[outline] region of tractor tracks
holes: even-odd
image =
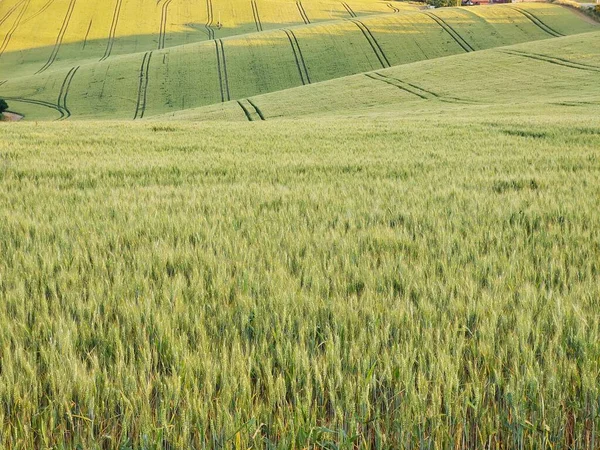
[[[57,111],[61,116],[57,120],[64,120],[66,113],[61,106],[57,105],[53,103],[40,100],[28,99],[20,97],[4,97],[5,100],[18,102],[36,105],[45,107]]]
[[[394,13],[399,13],[400,11],[399,9],[394,6],[390,3],[387,3],[387,6],[391,9],[392,9]]]
[[[238,105],[240,106],[249,122],[259,120],[264,121],[266,120],[262,112],[258,107],[252,100],[248,99],[242,99],[237,101]]]
[[[585,64],[576,62],[561,58],[553,57],[541,54],[529,53],[516,50],[510,50],[506,49],[504,50],[499,50],[502,52],[509,55],[522,57],[545,62],[565,67],[593,72],[597,73],[600,72],[600,67]]]
[[[29,5],[31,0],[27,0],[23,5],[23,6],[11,28],[6,35],[0,48],[0,57],[2,56],[8,46],[13,35],[19,26],[24,15]]]
[[[357,16],[350,6],[345,2],[341,2],[342,5],[346,10],[350,16],[352,18],[358,17]]]
[[[41,73],[48,69],[55,61],[69,24],[75,6],[76,0],[71,0],[67,12],[65,16],[54,46],[50,56],[47,62],[35,73],[37,74]]]
[[[111,27],[109,31],[108,42],[106,47],[105,52],[100,61],[106,60],[111,54],[114,43],[117,28],[118,24],[123,0],[116,0],[116,2],[112,20]]]
[[[304,23],[305,24],[309,24],[311,23],[302,4],[303,3],[299,0],[295,2],[297,3],[296,4],[297,8]]]
[[[433,20],[452,37],[455,42],[466,52],[474,51],[474,48],[444,20],[438,16],[434,14],[429,12],[424,13]]]
[[[139,76],[139,82],[137,100],[135,113],[133,119],[142,119],[144,116],[147,104],[147,93],[149,81],[149,68],[153,52],[151,51],[145,53],[141,64]]]
[[[511,5],[511,9],[512,9],[520,13],[528,19],[539,28],[546,33],[554,37],[560,37],[564,36],[564,35],[556,31],[547,25],[538,18],[532,13],[517,7],[512,7]]]
[[[302,83],[303,85],[310,84],[311,82],[310,78],[304,58],[298,42],[296,37],[292,30],[283,29],[283,31],[287,36],[291,46]]]
[[[62,84],[59,94],[57,102],[58,107],[62,109],[66,114],[60,120],[68,119],[72,115],[67,105],[67,100],[70,87],[74,77],[78,70],[79,70],[80,66],[77,66],[70,69],[65,78]]]
[[[231,100],[228,79],[226,60],[222,39],[214,40],[216,51],[217,61],[217,65],[219,81],[221,97],[221,101],[223,102]]]
[[[166,30],[167,26],[168,14],[168,9],[170,4],[173,0],[166,0],[162,7],[161,16],[161,20],[159,34],[158,45],[158,49],[160,50],[165,48]]]
[[[215,36],[214,30],[211,28],[213,23],[214,18],[213,17],[213,11],[212,0],[206,0],[207,8],[207,21],[205,25],[206,30],[209,38],[210,40],[214,40]]]
[[[16,4],[1,18],[0,19],[0,26],[15,12],[25,1],[26,0],[22,0]]]
[[[363,35],[368,42],[379,61],[383,68],[386,68],[391,66],[386,56],[381,47],[369,29],[364,23],[357,19],[348,19],[358,27],[361,31]]]
[[[257,31],[263,31],[263,29],[258,10],[258,6],[257,5],[256,0],[251,0],[251,4],[252,10],[253,15]]]
[[[24,24],[29,22],[43,13],[50,7],[55,0],[50,0],[40,8],[37,12],[33,14],[23,21],[23,25]]]
[[[459,103],[468,104],[473,102],[453,97],[445,97],[409,82],[385,75],[379,72],[366,73],[365,76],[373,80],[383,82],[422,99],[427,100],[437,100],[448,103]]]

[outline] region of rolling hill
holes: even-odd
[[[315,19],[299,25],[284,13],[273,17],[272,27],[257,25],[261,32],[242,25],[241,5],[221,21],[240,25],[226,29],[217,29],[207,40],[206,29],[182,31],[172,24],[191,19],[186,8],[176,8],[167,2],[162,6],[168,18],[156,34],[122,36],[116,30],[144,29],[145,14],[137,23],[135,16],[125,12],[134,2],[116,3],[116,9],[125,8],[117,23],[114,15],[109,37],[92,45],[81,35],[83,24],[95,18],[79,17],[74,7],[66,12],[71,21],[59,30],[54,47],[31,43],[32,31],[20,28],[47,16],[56,5],[50,2],[28,21],[24,18],[32,0],[14,4],[3,16],[4,50],[0,57],[1,82],[0,97],[8,98],[27,119],[63,119],[68,118],[135,119],[235,100],[370,71],[463,53],[593,31],[595,27],[563,7],[544,4],[505,5],[501,7],[455,8],[432,11],[410,11],[410,6],[374,2],[351,7],[346,3],[341,6],[348,15],[346,19],[325,20],[324,4],[294,4],[300,18],[309,13]],[[195,12],[199,24],[205,19],[201,10]],[[251,11],[261,10],[261,5],[253,1]],[[73,35],[66,40],[66,30],[73,30]],[[110,16],[96,18],[108,22]],[[5,11],[11,4],[2,2]],[[70,25],[76,17],[79,25]],[[134,20],[137,27],[127,26]],[[381,8],[391,12],[382,15]]]

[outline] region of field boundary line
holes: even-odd
[[[350,6],[345,2],[341,2],[341,3],[346,10],[350,16],[352,18],[356,18],[357,16],[356,14]]]
[[[256,0],[250,0],[251,2],[252,11],[256,27],[258,32],[263,31],[263,29],[258,10],[258,6],[257,5]]]
[[[214,40],[215,36],[214,30],[211,28],[213,23],[214,18],[213,17],[213,11],[212,0],[206,0],[207,10],[207,21],[205,25],[209,39],[210,40]]]
[[[168,16],[168,9],[170,4],[173,0],[166,0],[162,7],[161,16],[161,20],[159,32],[158,49],[160,50],[165,48],[166,31]]]
[[[68,119],[72,115],[67,105],[67,99],[70,87],[74,77],[78,70],[79,70],[80,66],[77,66],[70,69],[65,78],[60,89],[59,96],[58,95],[57,105],[63,109],[66,113],[65,117],[61,118],[60,120]]]
[[[357,19],[347,19],[356,25],[360,30],[365,38],[368,42],[379,61],[383,68],[386,68],[391,66],[386,56],[381,47],[368,28],[364,23]]]
[[[48,69],[55,61],[61,46],[72,15],[76,0],[71,0],[60,30],[55,43],[54,47],[48,60],[36,73],[37,74],[41,73]]]
[[[600,72],[600,67],[593,66],[575,62],[560,58],[551,57],[551,56],[529,53],[519,51],[515,50],[510,50],[506,49],[500,51],[506,54],[532,59],[566,67],[576,69],[588,71],[593,72]]]
[[[520,13],[524,16],[539,28],[543,31],[550,35],[554,37],[563,37],[564,35],[556,31],[547,25],[535,15],[529,11],[522,9],[518,7],[511,6],[510,8]]]
[[[311,83],[310,78],[299,44],[295,35],[292,30],[286,29],[281,30],[286,34],[290,43],[294,56],[300,77],[303,85]]]
[[[303,21],[305,24],[309,24],[311,23],[302,4],[302,2],[301,0],[297,0],[296,3],[297,8]]]
[[[136,105],[136,109],[133,120],[135,120],[138,118],[142,119],[145,113],[147,101],[147,91],[149,83],[149,71],[150,63],[153,52],[150,51],[145,53],[140,67],[139,82],[137,100]]]
[[[50,0],[35,13],[30,16],[23,21],[23,25],[29,22],[47,10],[55,0]]]
[[[113,18],[111,23],[111,27],[109,31],[107,46],[104,53],[103,57],[98,61],[103,61],[107,59],[111,54],[114,43],[114,41],[118,24],[123,0],[117,0],[115,5],[115,9],[113,14]]]
[[[429,16],[433,20],[452,37],[455,42],[466,52],[474,51],[474,48],[458,33],[448,24],[444,20],[438,16],[434,14],[429,12],[425,12],[425,15]]]
[[[24,5],[16,19],[11,28],[5,36],[2,46],[0,46],[0,57],[3,55],[10,42],[15,31],[17,30],[26,11],[29,6],[31,0],[27,0]]]

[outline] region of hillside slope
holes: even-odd
[[[394,67],[342,78],[322,83],[254,97],[245,100],[180,112],[170,115],[173,119],[204,120],[249,120],[246,110],[258,109],[263,119],[288,118],[310,115],[364,114],[390,112],[402,116],[436,116],[442,114],[459,114],[476,119],[477,114],[492,107],[525,115],[536,109],[540,111],[540,105],[575,107],[589,105],[600,107],[600,89],[597,84],[600,73],[600,46],[589,44],[600,41],[600,31],[555,39],[533,42]],[[157,121],[169,116],[157,116]],[[253,106],[247,109],[247,100]]]
[[[27,119],[92,118],[135,119],[239,99],[364,72],[440,57],[589,31],[596,28],[565,8],[544,4],[465,9],[454,8],[428,12],[376,15],[363,18],[328,22],[254,33],[134,54],[111,57],[102,61],[72,61],[72,66],[57,70],[51,68],[35,75],[8,77],[0,87],[0,97],[8,98]]]

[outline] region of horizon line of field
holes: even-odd
[[[54,63],[58,55],[73,15],[74,8],[77,0],[70,0],[53,48],[47,61],[35,74],[43,72]],[[13,35],[17,30],[29,5],[32,0],[21,0],[8,11],[0,20],[0,27],[5,22],[22,6],[19,15],[0,46],[0,59],[10,43]],[[107,44],[103,54],[100,58],[100,62],[105,60],[111,56],[119,23],[123,0],[116,0],[110,28],[106,40]],[[165,0],[161,7],[157,44],[158,50],[166,48],[168,9],[173,0]],[[212,0],[207,0],[207,19],[204,26],[209,40],[214,40],[215,36]],[[256,26],[257,32],[264,31],[258,10],[257,0],[250,0],[250,5]],[[300,19],[296,25],[306,25],[312,23],[307,14],[301,1],[295,1]],[[55,0],[49,0],[42,8],[24,21],[26,23],[44,12]],[[352,19],[358,16],[353,9],[345,2],[339,2]],[[93,16],[89,23],[83,42],[83,48],[85,48],[88,36],[92,27],[93,21]],[[364,14],[359,11],[360,16],[391,14],[382,12]],[[387,1],[387,6],[395,13],[401,12]],[[341,20],[339,19],[321,20],[320,23]],[[158,0],[156,6],[160,5],[163,0]],[[290,26],[289,22],[281,25]]]

